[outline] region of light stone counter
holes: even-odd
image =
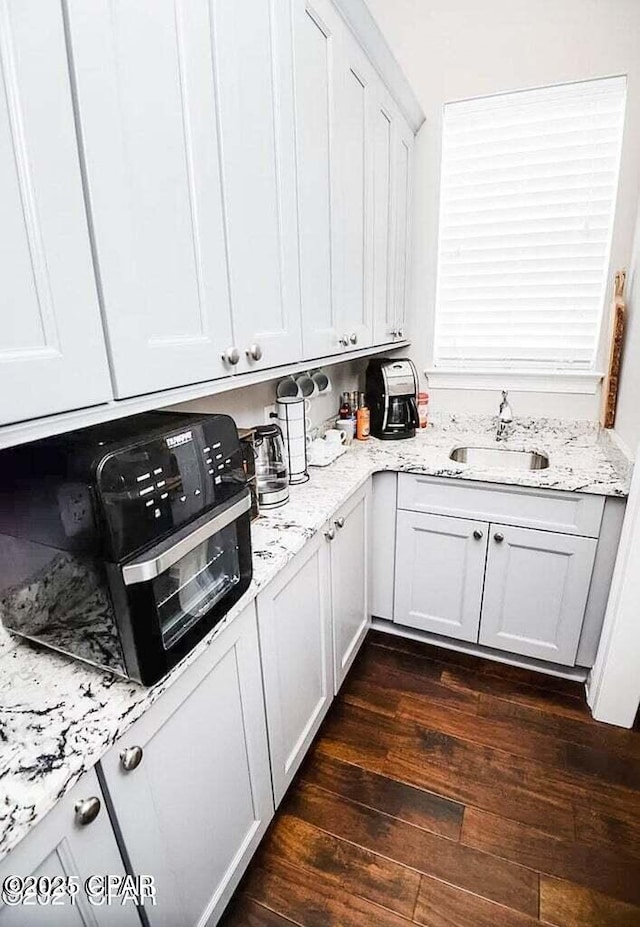
[[[60,655],[19,642],[0,627],[0,858],[15,846],[30,829],[186,669],[222,630],[274,578],[326,521],[373,473],[384,470],[418,472],[435,476],[626,497],[632,468],[610,439],[593,424],[547,420],[526,420],[515,423],[502,447],[541,451],[551,457],[549,469],[533,471],[482,470],[451,462],[449,452],[459,445],[495,446],[495,418],[473,416],[443,416],[413,440],[394,442],[371,441],[356,445],[326,469],[312,468],[310,482],[291,488],[290,503],[261,517],[252,527],[254,578],[250,589],[219,626],[159,684],[149,689],[104,673]]]

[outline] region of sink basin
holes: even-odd
[[[538,470],[548,468],[550,459],[545,455],[534,451],[519,451],[500,447],[490,448],[469,446],[471,447],[457,447],[449,455],[451,460],[461,463],[465,463],[475,467],[486,468],[497,468],[521,470]]]

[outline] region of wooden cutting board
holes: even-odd
[[[609,363],[603,386],[600,423],[603,428],[610,429],[614,427],[615,422],[621,360],[626,310],[623,294],[626,275],[625,271],[618,271],[615,276],[614,289],[611,311],[612,315]]]

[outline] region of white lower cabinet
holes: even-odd
[[[368,534],[371,499],[371,481],[367,481],[335,515],[306,547],[258,597],[258,617],[274,796],[277,807],[286,791],[364,639],[369,623],[369,555]]]
[[[208,649],[127,732],[102,761],[105,782],[133,871],[154,876],[157,888],[157,906],[146,909],[151,927],[215,924],[273,815],[255,608],[251,605],[229,624]],[[142,751],[142,760],[133,768],[124,768],[133,765]]]
[[[395,587],[393,620],[400,625],[557,664],[575,666],[586,610],[599,538],[579,536],[576,530],[587,527],[597,536],[603,503],[596,498],[575,495],[572,512],[582,511],[579,520],[553,510],[553,495],[536,490],[527,495],[521,490],[511,493],[504,487],[452,487],[446,481],[440,494],[437,483],[420,477],[401,475],[398,496],[399,507],[396,516]],[[532,525],[554,516],[564,532],[491,522],[491,514],[499,507],[510,517]],[[439,508],[440,514],[415,510],[426,505]],[[443,514],[445,506],[457,514]],[[480,518],[460,516],[464,512]]]
[[[276,806],[279,804],[323,718],[333,698],[333,678],[331,652],[331,609],[328,573],[329,563],[328,543],[323,533],[319,533],[305,548],[258,597],[258,616],[273,785]]]
[[[334,675],[335,694],[339,690],[366,634],[370,623],[369,592],[370,579],[369,568],[369,531],[371,512],[371,484],[369,480],[334,516],[330,530],[336,532],[330,546],[331,597]]]
[[[416,512],[398,511],[395,597],[394,620],[400,624],[467,641],[477,642],[487,545],[487,524],[470,520]]]
[[[481,618],[479,642],[492,647],[561,664],[574,665],[589,589],[597,544],[595,539],[515,527],[492,524]]]
[[[136,907],[132,904],[91,904],[83,887],[89,876],[124,876],[125,871],[96,773],[92,770],[83,775],[81,779],[5,859],[0,866],[0,885],[11,875],[20,879],[49,879],[52,891],[50,904],[37,904],[32,889],[27,889],[24,903],[13,905],[0,903],[0,927],[36,927],[41,924],[65,927],[141,927]],[[79,889],[72,905],[69,895],[61,894],[60,888],[69,877],[77,881]],[[97,902],[100,897],[98,880],[90,884],[90,897]],[[87,823],[80,824],[79,811],[91,817],[97,808],[97,816]],[[44,881],[40,886],[46,890]]]

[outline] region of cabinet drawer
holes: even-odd
[[[604,497],[566,491],[529,488],[444,479],[416,474],[400,474],[398,481],[398,508],[418,512],[425,512],[539,529],[596,538],[598,537],[604,504]]]

